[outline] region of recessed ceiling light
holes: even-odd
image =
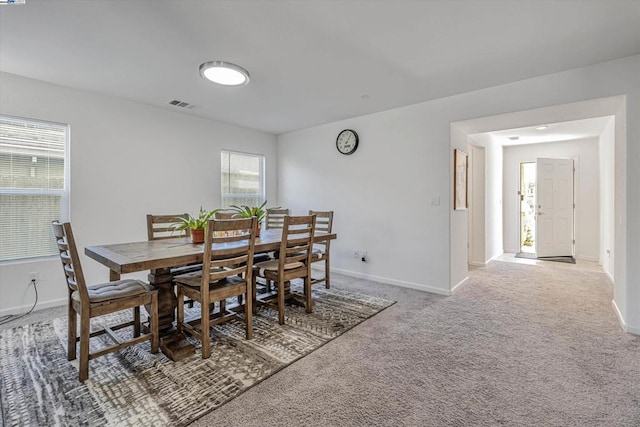
[[[548,128],[548,126],[544,125],[542,125],[535,128],[537,130],[544,130]]]
[[[508,138],[510,139],[508,140],[510,140],[514,141],[519,139],[519,136],[512,136]]]
[[[200,69],[200,75],[205,79],[221,85],[232,86],[238,86],[246,84],[249,82],[250,78],[248,71],[237,65],[228,62],[220,61],[212,61],[201,64]]]

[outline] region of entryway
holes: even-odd
[[[574,232],[574,174],[575,170],[572,159],[543,158],[537,158],[535,162],[520,162],[520,188],[518,192],[520,204],[519,220],[520,250],[519,257],[528,258],[568,258],[568,262],[573,262],[575,241]]]

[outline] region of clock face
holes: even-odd
[[[349,129],[347,129],[340,132],[336,140],[336,146],[339,152],[346,155],[351,154],[357,150],[359,140],[356,132]]]

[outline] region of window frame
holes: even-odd
[[[264,154],[252,153],[226,149],[221,149],[220,153],[221,155],[221,173],[220,177],[221,201],[221,205],[224,210],[230,207],[225,204],[225,200],[236,198],[250,198],[255,196],[244,193],[225,193],[225,189],[223,187],[223,175],[225,172],[222,167],[222,156],[226,153],[230,155],[238,155],[259,158],[260,195],[257,198],[257,206],[261,205],[266,199],[266,157]]]
[[[22,117],[0,113],[0,118],[4,121],[27,125],[32,124],[44,128],[48,127],[63,131],[65,132],[64,143],[63,168],[63,189],[35,188],[9,188],[0,186],[0,195],[33,196],[56,196],[61,197],[60,206],[60,213],[56,219],[64,221],[70,221],[70,148],[71,130],[69,124],[46,120]],[[52,259],[58,256],[57,250],[51,248],[51,254],[27,256],[0,260],[0,265],[12,264]],[[49,151],[43,148],[44,153]]]

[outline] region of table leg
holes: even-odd
[[[148,277],[150,284],[158,290],[158,306],[159,329],[162,333],[165,331],[173,328],[173,323],[175,319],[175,310],[177,303],[177,299],[173,288],[172,277],[169,269],[156,269],[151,271]]]
[[[158,312],[160,336],[160,347],[163,353],[173,361],[179,361],[189,356],[195,352],[195,346],[187,341],[184,335],[174,328],[175,314],[175,310],[177,306],[177,299],[172,281],[172,276],[168,268],[151,270],[148,276],[149,281],[151,285],[158,289]]]

